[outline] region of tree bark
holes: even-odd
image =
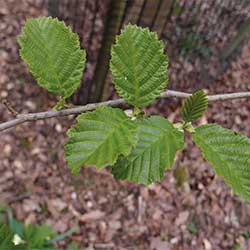
[[[49,0],[49,11],[50,15],[59,17],[72,27],[74,31],[78,33],[80,37],[82,47],[86,49],[88,58],[81,86],[74,97],[73,100],[75,104],[85,104],[89,102],[95,102],[107,99],[110,88],[110,77],[108,77],[108,67],[110,56],[110,49],[116,35],[121,27],[129,23],[136,24],[156,31],[165,44],[165,48],[171,62],[170,75],[174,82],[178,82],[178,88],[183,88],[188,89],[205,87],[224,73],[226,68],[234,59],[231,55],[239,54],[242,45],[248,36],[248,29],[249,21],[247,17],[247,13],[250,8],[248,1],[232,0],[225,1],[215,0],[208,1],[198,0]],[[174,88],[177,86],[170,86]]]
[[[81,85],[75,94],[72,99],[75,104],[84,104],[88,103],[91,92],[93,79],[100,49],[102,45],[102,39],[104,31],[104,26],[109,6],[111,0],[49,0],[48,5],[49,10],[49,14],[62,20],[68,25],[71,26],[72,30],[78,34],[80,38],[81,47],[85,49],[87,53],[87,61]]]
[[[109,11],[108,11],[104,29],[104,34],[102,40],[102,45],[99,53],[96,67],[91,86],[92,88],[92,93],[88,99],[91,102],[96,102],[102,100],[103,94],[104,89],[109,68],[109,64],[111,48],[112,45],[115,41],[115,37],[120,30],[122,18],[124,14],[126,3],[124,0],[111,0],[109,7]]]

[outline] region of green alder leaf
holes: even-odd
[[[22,29],[22,33],[18,40],[18,42],[21,48],[20,51],[21,58],[25,61],[30,71],[38,82],[39,85],[47,89],[47,90],[63,97],[64,99],[70,97],[79,85],[81,80],[86,59],[86,54],[84,50],[80,49],[79,39],[76,33],[73,33],[71,29],[65,26],[64,22],[61,22],[56,19],[49,17],[40,17],[42,18],[28,19]]]
[[[153,182],[159,181],[163,178],[165,169],[168,169],[172,167],[175,157],[177,151],[183,148],[184,142],[183,133],[177,130],[168,120],[158,116],[153,116],[149,118],[141,120],[137,122],[137,131],[138,141],[136,145],[132,150],[128,158],[120,157],[117,163],[112,168],[112,172],[115,177],[119,179],[125,179],[147,185]]]
[[[184,121],[187,122],[192,122],[200,118],[207,109],[208,104],[208,100],[207,96],[202,89],[194,93],[189,97],[186,99],[184,103],[181,111],[181,115]]]
[[[4,249],[9,250],[14,249],[14,245],[12,241],[14,236],[14,234],[8,226],[8,225],[2,222],[0,222],[0,249]]]
[[[129,119],[122,110],[109,107],[98,107],[95,111],[82,114],[77,117],[77,124],[72,127],[68,132],[69,139],[65,146],[65,155],[69,167],[74,174],[78,173],[82,165],[94,165],[99,168],[103,167],[107,165],[112,165],[116,162],[119,155],[127,156],[131,150],[136,141],[135,134],[136,126],[134,122]]]
[[[110,68],[111,70],[115,87],[121,97],[122,97],[129,103],[137,107],[142,107],[148,105],[157,98],[164,89],[168,82],[167,73],[168,61],[167,57],[164,53],[164,46],[162,41],[158,40],[156,33],[150,32],[148,28],[142,28],[135,25],[127,25],[116,39],[116,44],[112,46],[111,55]]]
[[[196,132],[192,135],[195,142],[200,148],[205,159],[215,167],[215,171],[217,175],[224,177],[226,182],[233,190],[237,194],[247,201],[250,201],[250,139],[242,135],[230,130],[214,124],[208,124],[196,128]]]

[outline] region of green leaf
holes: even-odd
[[[82,114],[77,117],[77,124],[68,131],[69,140],[65,146],[65,154],[69,167],[74,174],[78,173],[82,165],[94,165],[99,168],[103,167],[107,165],[112,165],[116,162],[119,155],[127,156],[130,152],[135,141],[135,137],[134,132],[136,128],[135,123],[128,119],[128,118],[122,110],[109,107],[98,107],[95,111]]]
[[[169,169],[173,164],[175,157],[177,151],[184,147],[183,133],[178,131],[169,121],[159,116],[152,116],[152,117],[138,121],[138,133],[137,131],[138,141],[135,147],[127,158],[121,157],[113,167],[112,172],[115,177],[119,179],[125,179],[147,185],[153,182],[159,181],[163,178],[165,169]]]
[[[223,177],[228,185],[232,187],[233,191],[238,194],[247,201],[250,201],[250,139],[242,135],[230,130],[224,128],[218,125],[210,124],[198,127],[193,135],[194,140],[197,145],[201,148],[204,158],[214,166],[216,174]]]
[[[7,250],[12,250],[14,247],[14,243],[13,245],[12,241],[14,234],[8,226],[4,223],[0,222],[0,249]]]
[[[80,83],[86,59],[86,54],[84,50],[80,49],[79,37],[68,27],[66,27],[64,23],[50,17],[40,17],[42,18],[28,19],[23,27],[21,36],[18,38],[18,42],[21,47],[20,52],[21,57],[26,63],[30,71],[37,80],[39,85],[45,88],[49,91],[59,95],[65,99],[72,95]]]
[[[192,122],[200,118],[207,109],[208,103],[207,95],[205,94],[203,90],[199,90],[186,99],[184,103],[182,108],[181,115],[184,121],[187,122]]]
[[[163,42],[158,40],[156,33],[150,32],[148,28],[142,28],[135,25],[127,25],[116,39],[116,44],[112,46],[110,66],[115,87],[121,97],[122,97],[129,103],[137,107],[142,107],[148,105],[157,98],[167,85],[168,79],[166,73],[168,65],[168,61],[167,57],[164,53],[164,47]]]
[[[35,235],[37,239],[38,242],[43,242],[49,239],[54,236],[53,229],[52,227],[45,224],[37,226],[36,225],[35,231]]]
[[[26,243],[26,247],[25,249],[35,250],[36,249],[43,250],[47,250],[54,249],[53,245],[49,243],[48,244],[48,239],[50,239],[55,236],[54,235],[52,227],[51,227],[47,225],[41,225],[39,226],[30,224],[25,227],[24,239]]]
[[[14,233],[19,235],[22,238],[24,235],[24,227],[22,223],[14,218],[13,215],[12,211],[9,208],[7,211],[8,217],[8,221],[10,228]]]

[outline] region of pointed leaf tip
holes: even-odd
[[[192,122],[200,118],[207,109],[208,105],[208,100],[207,96],[203,90],[198,90],[200,91],[197,91],[187,98],[184,103],[181,111],[181,115],[183,119],[186,123],[188,122]]]
[[[111,55],[110,68],[112,73],[113,81],[118,94],[128,102],[136,107],[142,107],[148,105],[157,98],[167,85],[168,81],[167,75],[168,59],[164,52],[164,46],[162,41],[158,40],[156,33],[150,32],[148,28],[143,28],[129,24],[124,28],[119,36],[117,36],[115,45],[112,46]]]

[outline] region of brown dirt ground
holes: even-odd
[[[84,168],[79,177],[72,177],[67,168],[63,155],[63,148],[66,138],[66,131],[75,119],[72,117],[53,119],[24,124],[1,134],[0,145],[0,203],[8,203],[13,209],[16,218],[27,223],[46,223],[53,226],[55,231],[62,232],[76,225],[80,225],[80,231],[70,238],[80,243],[82,249],[90,250],[94,249],[127,250],[223,250],[235,249],[238,243],[243,250],[250,249],[250,205],[243,202],[230,191],[221,178],[215,177],[212,168],[202,160],[200,152],[188,139],[186,150],[179,157],[175,167],[183,167],[186,174],[183,186],[177,187],[177,182],[172,172],[168,171],[163,181],[146,187],[124,182],[116,181],[106,170],[98,171],[93,168]],[[24,65],[19,59],[16,38],[26,17],[46,15],[45,6],[42,0],[0,0],[0,99],[7,99],[16,110],[23,113],[47,110],[55,104],[56,98],[37,86]],[[250,136],[250,100],[237,100],[221,103],[212,103],[201,122],[214,122],[241,132],[246,135]],[[241,57],[232,64],[231,69],[219,80],[207,89],[208,93],[218,93],[249,90],[250,60],[249,44],[244,47]],[[148,109],[148,113],[160,113],[174,122],[178,119],[179,101],[159,100]],[[4,105],[0,105],[0,121],[11,120],[12,116],[6,109]],[[69,239],[58,243],[58,249],[65,249]]]

